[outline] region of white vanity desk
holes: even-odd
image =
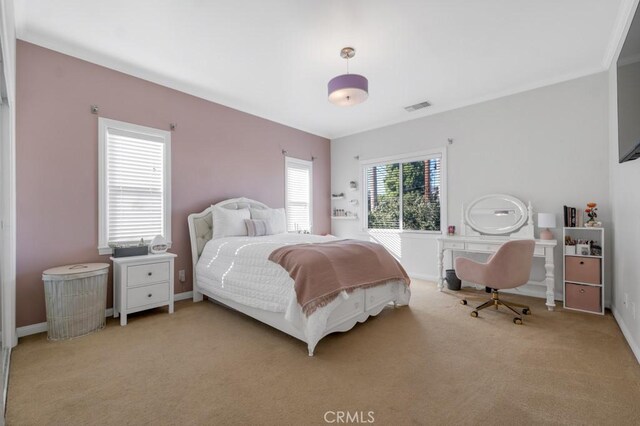
[[[443,274],[444,270],[444,251],[475,253],[495,253],[504,242],[516,239],[534,239],[532,211],[531,204],[526,207],[519,199],[506,195],[498,194],[485,196],[473,201],[463,212],[463,219],[460,236],[444,236],[437,238],[438,250],[438,290],[442,290],[444,286]],[[545,280],[541,284],[546,285],[546,305],[551,312],[555,307],[555,282],[554,249],[557,244],[557,240],[536,240],[534,257],[545,258]],[[518,231],[507,235],[511,231]]]
[[[444,266],[443,262],[445,250],[449,250],[457,252],[480,253],[494,253],[504,243],[513,238],[491,238],[475,237],[453,236],[451,237],[440,237],[437,239],[438,245],[438,268],[439,274],[438,285],[438,289],[442,291],[444,284],[443,278]],[[546,274],[544,282],[546,286],[546,305],[551,312],[555,307],[555,300],[554,249],[557,244],[557,240],[536,240],[536,244],[534,252],[534,257],[541,257],[545,259],[545,266]]]

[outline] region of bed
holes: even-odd
[[[410,290],[404,281],[395,280],[371,287],[357,289],[348,294],[344,292],[337,297],[308,316],[303,314],[295,299],[294,282],[285,269],[266,259],[273,248],[302,243],[318,243],[336,240],[335,237],[292,233],[254,237],[236,236],[213,239],[213,211],[218,208],[235,210],[248,208],[269,210],[268,205],[246,198],[236,198],[220,202],[199,213],[189,214],[188,219],[193,265],[193,302],[201,302],[204,294],[211,300],[236,310],[273,327],[306,343],[309,356],[313,356],[317,343],[328,334],[348,331],[358,323],[378,314],[385,308],[407,305],[410,299]]]

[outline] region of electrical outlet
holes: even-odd
[[[185,270],[179,270],[179,277],[178,277],[180,282],[184,283],[186,281],[186,277]]]

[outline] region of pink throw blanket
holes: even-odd
[[[363,288],[381,285],[394,280],[404,281],[406,285],[410,285],[410,280],[404,269],[396,259],[392,257],[384,247],[375,243],[356,240],[340,240],[323,243],[290,245],[276,249],[270,254],[269,259],[283,267],[294,281],[297,300],[303,311],[307,316],[336,298],[342,291],[351,292],[358,288]]]

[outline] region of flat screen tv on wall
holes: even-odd
[[[619,163],[640,158],[640,16],[638,7],[634,17],[617,63],[617,82],[618,116]]]

